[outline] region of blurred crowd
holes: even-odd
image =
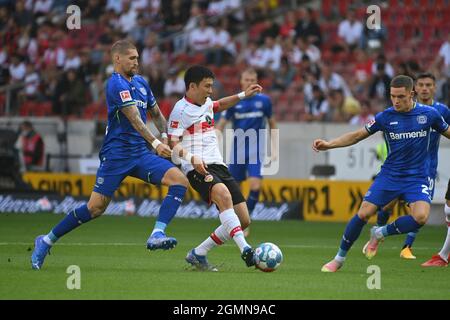
[[[184,94],[183,72],[191,64],[197,63],[209,65],[217,75],[215,95],[233,94],[239,89],[239,72],[250,66],[256,69],[266,94],[272,97],[275,115],[282,121],[314,121],[364,123],[389,104],[389,82],[395,74],[407,74],[413,76],[422,71],[432,71],[438,79],[437,100],[449,104],[450,52],[450,30],[436,28],[441,32],[430,35],[421,30],[421,24],[410,34],[402,33],[395,27],[396,19],[382,20],[380,28],[374,29],[367,27],[366,5],[357,5],[348,0],[339,1],[339,8],[334,1],[295,1],[300,5],[293,10],[291,6],[293,1],[273,0],[190,0],[84,0],[80,1],[58,0],[0,0],[0,86],[18,84],[12,88],[12,114],[19,114],[22,106],[31,101],[37,103],[51,103],[51,114],[85,118],[87,109],[93,105],[104,106],[104,85],[113,70],[108,49],[117,40],[129,37],[139,48],[141,74],[147,78],[165,114],[169,113],[174,101]],[[66,9],[73,3],[81,8],[81,30],[68,30]],[[378,2],[382,10],[394,11],[392,1]],[[0,93],[0,103],[4,102],[4,93]],[[433,45],[429,45],[428,37],[433,39]]]

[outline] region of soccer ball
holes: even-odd
[[[267,242],[261,244],[256,248],[255,253],[255,263],[257,268],[264,272],[272,272],[276,270],[280,265],[283,260],[283,255],[279,247],[272,243]]]

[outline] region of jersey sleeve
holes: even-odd
[[[437,132],[442,133],[448,129],[449,125],[444,119],[443,117],[437,110],[433,109],[431,111],[431,127],[437,131]]]
[[[135,105],[135,102],[131,95],[130,88],[124,82],[116,81],[109,85],[107,90],[106,97],[110,106],[116,107],[120,109],[124,107]]]
[[[169,117],[168,124],[168,135],[170,136],[179,137],[183,136],[183,135],[185,128],[183,124],[182,117],[181,109],[177,107],[175,107],[172,111]]]
[[[450,124],[450,110],[447,105],[442,105],[442,113],[441,111],[442,116],[447,123]]]
[[[382,125],[383,113],[381,112],[374,117],[376,118],[368,122],[365,126],[365,128],[368,132],[371,135],[377,132],[382,130]]]

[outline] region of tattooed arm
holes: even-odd
[[[161,112],[159,107],[157,103],[155,106],[149,109],[149,110],[150,115],[151,113],[152,119],[156,127],[161,134],[166,133],[167,135],[167,121],[164,116]],[[167,141],[164,141],[163,142],[167,144]],[[164,140],[164,139],[165,135],[162,135]]]
[[[139,132],[144,139],[151,144],[157,139],[151,132],[142,120],[139,111],[135,105],[130,106],[124,107],[121,109],[122,113],[126,116],[136,131]],[[161,143],[157,146],[156,151],[160,156],[167,157],[171,157],[171,149],[166,145]]]

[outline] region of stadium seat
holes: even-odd
[[[330,18],[332,14],[333,5],[333,1],[331,0],[322,0],[321,11],[324,18]]]

